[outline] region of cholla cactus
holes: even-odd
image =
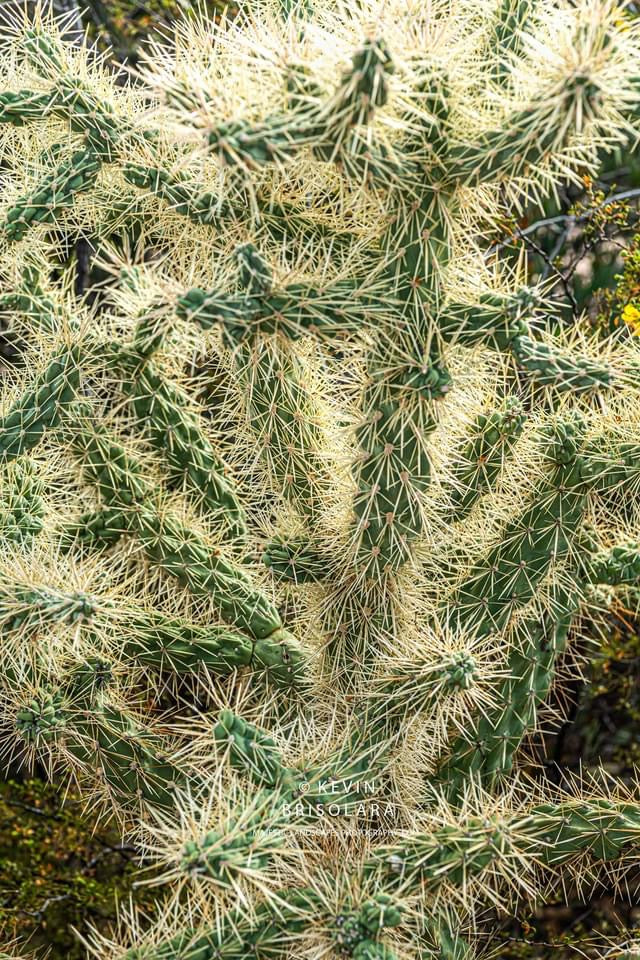
[[[596,342],[578,327],[559,333],[550,299],[486,249],[506,217],[594,168],[603,151],[636,140],[640,97],[640,32],[619,2],[390,2],[286,4],[258,0],[233,20],[188,23],[169,43],[152,45],[136,79],[115,78],[95,51],[62,40],[54,23],[39,16],[6,32],[0,64],[0,137],[4,182],[0,213],[1,299],[23,358],[8,371],[0,430],[2,540],[0,606],[3,640],[2,728],[7,759],[45,759],[54,778],[70,775],[119,819],[157,869],[150,878],[160,889],[156,924],[123,917],[123,939],[88,938],[93,953],[122,960],[231,957],[471,958],[489,907],[507,912],[564,884],[593,882],[600,863],[615,879],[638,851],[640,798],[635,788],[598,779],[560,792],[517,769],[524,743],[538,729],[583,611],[595,618],[604,594],[638,577],[637,492],[640,485],[640,356],[629,330]],[[66,252],[78,237],[91,244],[97,276],[90,298],[77,296]]]

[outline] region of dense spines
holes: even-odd
[[[452,800],[459,799],[465,784],[472,775],[491,786],[511,772],[514,756],[524,737],[535,729],[539,712],[545,703],[555,679],[558,662],[566,648],[570,626],[580,603],[580,585],[571,581],[567,589],[557,589],[549,602],[549,608],[538,617],[524,618],[516,624],[509,635],[510,653],[506,668],[508,675],[498,690],[490,707],[474,719],[470,729],[466,730],[452,743],[450,754],[438,771],[438,777]]]
[[[250,171],[265,165],[289,163],[302,149],[310,147],[324,160],[337,161],[354,127],[368,122],[374,109],[385,103],[387,95],[385,75],[393,69],[387,49],[382,39],[367,42],[354,56],[351,67],[344,75],[335,93],[324,102],[288,116],[276,115],[253,127],[241,121],[223,124],[208,134],[209,148],[216,153],[222,164]]]
[[[353,469],[357,488],[353,505],[354,520],[353,535],[356,557],[356,568],[364,571],[370,576],[398,570],[410,557],[413,544],[423,532],[424,523],[421,497],[429,485],[431,473],[427,442],[436,425],[432,401],[444,396],[450,385],[446,372],[426,361],[422,368],[415,362],[398,371],[397,383],[372,382],[366,392],[363,404],[366,414],[355,432],[360,450]]]
[[[480,497],[490,491],[506,460],[512,453],[514,444],[522,433],[525,417],[521,403],[514,397],[508,397],[501,408],[489,414],[481,414],[474,423],[468,440],[453,467],[451,479],[450,507],[452,519],[460,521],[466,516]]]
[[[124,385],[125,393],[131,397],[131,405],[136,418],[153,446],[166,458],[169,468],[169,484],[178,488],[184,486],[201,508],[226,537],[233,539],[246,535],[246,520],[243,508],[222,461],[217,455],[205,432],[187,406],[185,395],[161,375],[148,361],[143,365],[132,365],[130,372],[132,379]]]
[[[0,539],[11,541],[17,544],[27,546],[44,527],[45,506],[42,497],[44,484],[37,471],[27,459],[20,458],[13,462],[13,470],[5,472],[6,488],[0,497]]]
[[[92,779],[99,788],[112,792],[119,804],[129,808],[148,803],[162,807],[173,807],[177,789],[186,787],[187,776],[169,757],[161,738],[140,724],[134,716],[102,695],[111,678],[108,665],[96,659],[75,668],[55,682],[42,683],[25,696],[24,702],[18,704],[14,717],[16,736],[39,757],[52,750],[54,763],[65,760],[79,773]]]
[[[127,519],[128,530],[135,535],[150,560],[197,596],[211,597],[225,620],[236,625],[257,640],[267,641],[276,647],[287,651],[289,680],[293,683],[298,677],[302,659],[295,643],[284,628],[276,607],[261,591],[253,586],[247,573],[232,559],[224,556],[219,548],[209,545],[202,535],[186,526],[177,515],[172,516],[157,509],[152,485],[142,478],[141,465],[96,424],[85,423],[84,428],[73,432],[72,443],[79,454],[83,470],[88,479],[95,484],[106,505],[120,510]],[[82,417],[85,411],[78,410],[78,415]]]
[[[308,537],[303,536],[281,536],[275,537],[265,546],[262,556],[262,560],[272,573],[276,579],[296,583],[319,582],[331,575],[327,557],[318,552],[316,545],[310,541]]]
[[[507,817],[499,816],[473,817],[434,828],[433,832],[416,835],[397,845],[379,849],[365,868],[369,871],[382,870],[394,887],[420,880],[433,889],[446,882],[464,888],[465,884],[501,868],[507,876],[515,867],[519,856],[525,856],[536,849],[540,864],[550,867],[558,866],[581,856],[590,855],[595,861],[613,861],[622,857],[628,848],[637,844],[640,811],[638,804],[594,799],[532,805],[527,809],[513,812]]]
[[[616,545],[608,551],[603,551],[590,558],[584,565],[585,569],[584,573],[588,582],[594,584],[607,584],[613,586],[636,584],[640,579],[640,549],[637,543]]]
[[[41,223],[53,223],[64,209],[72,204],[76,194],[94,187],[102,162],[91,147],[73,152],[70,159],[61,162],[52,174],[43,179],[36,189],[13,203],[4,216],[4,221],[0,226],[0,230],[9,241],[13,242],[21,240],[33,225]]]
[[[575,479],[580,467],[581,425],[560,420],[553,430],[546,450],[540,452],[550,465],[550,475],[542,483],[529,506],[505,528],[498,544],[470,571],[470,575],[457,589],[446,617],[453,628],[462,627],[482,635],[502,630],[515,612],[533,599],[538,586],[553,564],[561,561],[569,555],[583,519],[587,503],[587,492]]]
[[[286,19],[261,0],[207,28],[191,22],[178,32],[175,55],[159,42],[137,87],[114,80],[80,44],[68,49],[49,25],[14,33],[0,62],[0,145],[6,166],[38,167],[39,185],[6,218],[1,308],[27,327],[27,388],[1,425],[0,446],[17,468],[44,433],[43,458],[59,445],[43,491],[2,497],[2,630],[9,656],[3,699],[32,647],[52,661],[88,646],[128,682],[102,685],[100,668],[28,683],[6,743],[62,753],[85,781],[101,775],[115,803],[163,808],[155,827],[139,821],[140,835],[176,832],[176,818],[190,829],[168,860],[180,894],[159,912],[186,920],[183,934],[157,932],[126,955],[160,960],[337,955],[366,960],[420,955],[465,960],[473,951],[458,933],[485,923],[473,906],[535,893],[535,865],[568,865],[573,878],[586,851],[612,861],[638,841],[635,798],[514,803],[516,752],[538,721],[581,606],[593,617],[605,594],[590,585],[625,586],[638,580],[632,520],[639,484],[634,343],[623,338],[575,357],[555,335],[556,305],[516,280],[480,247],[524,208],[526,199],[582,174],[589,158],[629,135],[637,102],[638,28],[612,2],[459,4],[417,12],[405,4],[348,4],[339,11],[292,4]],[[165,745],[124,703],[135,696],[152,714],[162,707],[201,712],[208,774],[200,781]],[[88,240],[106,287],[118,263],[121,288],[73,297],[66,229]],[[72,341],[75,369],[32,374],[33,357],[63,335]],[[206,429],[186,376],[203,354],[215,377]],[[368,823],[345,837],[318,820],[317,808],[334,804]],[[405,839],[379,846],[390,819],[367,809],[369,795],[395,806]],[[230,814],[205,823],[205,813],[242,783],[246,794]],[[82,154],[88,174],[74,180],[65,164]],[[458,898],[469,912],[458,920],[442,908]],[[155,280],[148,288],[131,280],[142,265]],[[491,791],[467,814],[478,785]]]
[[[224,675],[251,665],[255,641],[243,634],[223,626],[209,626],[155,614],[133,612],[123,617],[120,624],[126,631],[126,639],[123,648],[123,653],[135,663],[180,676],[191,676],[201,671],[213,675]]]
[[[49,364],[33,385],[0,420],[0,461],[10,461],[26,453],[38,444],[46,431],[59,425],[66,410],[75,399],[80,385],[81,371],[81,351],[76,345],[62,350]]]

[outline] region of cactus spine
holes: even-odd
[[[314,6],[257,0],[233,20],[183,24],[173,41],[153,47],[135,82],[117,82],[100,58],[62,40],[55,23],[42,17],[13,31],[0,51],[0,141],[7,186],[0,213],[1,304],[25,353],[0,410],[0,627],[7,656],[0,693],[3,750],[45,763],[55,779],[67,772],[133,831],[144,855],[160,863],[157,925],[111,947],[96,933],[94,954],[131,960],[330,957],[387,960],[421,957],[471,960],[491,903],[507,913],[565,883],[638,857],[640,796],[620,784],[556,793],[540,777],[523,784],[518,751],[538,724],[581,613],[598,616],[594,587],[633,586],[640,570],[637,531],[630,528],[640,477],[637,344],[628,330],[576,352],[554,320],[554,303],[484,248],[504,221],[594,167],[604,151],[638,138],[640,30],[617,1],[453,3],[448,10],[406,2]],[[89,238],[99,272],[89,298],[74,295],[62,253],[77,238]]]

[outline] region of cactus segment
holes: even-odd
[[[477,141],[452,145],[449,153],[448,177],[470,184],[478,184],[488,181],[524,176],[542,165],[550,154],[560,152],[567,142],[568,137],[592,114],[600,92],[596,78],[578,70],[571,78],[563,77],[561,81],[552,81],[530,104],[507,115],[500,126],[482,133]],[[558,115],[576,120],[558,125],[556,119]]]
[[[222,531],[224,536],[233,539],[246,535],[246,517],[236,492],[227,476],[226,469],[196,418],[186,407],[186,399],[182,392],[165,379],[148,362],[132,371],[133,380],[125,386],[125,391],[131,398],[132,407],[138,422],[152,444],[166,459],[170,469],[169,482],[174,488],[185,486],[192,497]]]
[[[141,509],[135,519],[135,531],[148,557],[197,596],[212,596],[224,619],[244,630],[258,640],[282,634],[282,622],[275,606],[259,591],[255,589],[246,573],[234,562],[225,558],[216,550],[209,547],[201,536],[186,527],[176,517],[162,516],[151,509]]]
[[[19,545],[26,546],[30,544],[35,536],[43,530],[45,509],[42,497],[43,484],[28,459],[19,459],[14,462],[13,471],[5,476],[7,487],[0,497],[0,540],[11,541]]]
[[[253,644],[249,637],[224,627],[206,626],[166,617],[156,614],[126,616],[123,623],[124,632],[123,653],[138,664],[182,676],[190,676],[202,669],[214,675],[225,675],[239,668],[250,666],[252,661]]]
[[[476,502],[492,488],[506,460],[513,451],[513,447],[522,432],[525,420],[522,405],[517,398],[509,397],[500,409],[488,415],[482,414],[476,419],[469,439],[454,465],[451,478],[450,509],[453,520],[460,521],[470,512]]]
[[[596,799],[533,805],[527,810],[512,813],[506,818],[489,815],[484,818],[471,818],[460,824],[436,827],[432,833],[418,834],[397,845],[379,849],[365,866],[366,873],[381,871],[390,885],[406,885],[420,880],[427,889],[435,889],[445,881],[459,885],[504,866],[508,870],[508,863],[514,857],[534,854],[544,866],[556,866],[582,854],[590,854],[595,860],[612,861],[621,857],[629,845],[637,844],[640,830],[640,809],[637,803],[620,803]]]
[[[610,389],[614,384],[614,378],[610,369],[585,357],[573,357],[562,353],[543,343],[537,342],[526,336],[518,336],[512,343],[513,354],[519,366],[529,374],[537,385],[554,387],[557,391],[569,391],[580,393],[595,390]]]
[[[93,660],[75,669],[61,681],[57,689],[44,689],[16,712],[16,732],[24,741],[37,747],[43,744],[55,745],[80,765],[81,769],[92,771],[102,785],[110,789],[125,804],[144,802],[163,807],[173,807],[175,800],[175,790],[186,785],[185,775],[163,752],[160,738],[146,729],[124,710],[104,700],[102,694],[110,679],[109,667],[101,661]]]
[[[327,558],[319,554],[316,547],[304,536],[297,537],[276,537],[266,545],[262,557],[263,563],[270,569],[277,580],[290,581],[295,583],[320,582],[328,576]]]
[[[547,456],[556,464],[547,480],[543,482],[531,505],[504,529],[501,540],[471,572],[469,577],[458,589],[447,613],[447,619],[453,630],[462,627],[480,635],[501,631],[514,613],[533,599],[538,586],[552,564],[568,556],[583,519],[588,500],[587,493],[580,484],[579,473],[582,461],[576,449],[580,442],[580,431],[571,424],[560,422],[549,442]]]
[[[39,223],[52,223],[57,219],[62,211],[73,203],[75,195],[93,187],[101,167],[101,161],[92,148],[75,151],[70,159],[61,163],[53,173],[43,179],[35,191],[14,203],[5,214],[4,222],[0,224],[0,230],[10,242],[22,240],[32,226]]]
[[[9,123],[15,126],[19,127],[34,120],[44,119],[51,108],[52,99],[50,94],[41,94],[34,91],[23,90],[16,92],[3,92],[0,96],[0,123]]]
[[[127,181],[138,188],[148,190],[166,201],[176,213],[188,217],[194,222],[215,227],[231,216],[231,212],[223,201],[216,194],[207,191],[184,175],[177,173],[172,174],[160,168],[145,167],[139,164],[127,164],[123,169],[123,175]]]
[[[38,444],[46,430],[58,426],[65,411],[75,398],[80,385],[80,372],[81,352],[78,347],[72,347],[60,353],[48,366],[32,387],[0,421],[0,460],[9,461],[21,456]]]
[[[225,709],[220,714],[213,731],[214,741],[228,748],[230,762],[233,767],[248,775],[253,782],[259,785],[273,789],[285,789],[290,786],[291,772],[284,767],[282,757],[271,737],[230,710]]]
[[[354,55],[351,68],[344,76],[336,93],[320,106],[302,111],[300,115],[292,118],[276,116],[254,126],[242,121],[229,121],[210,132],[208,139],[210,149],[218,156],[222,164],[252,170],[270,164],[282,165],[291,161],[302,149],[312,148],[319,158],[329,161],[337,159],[353,128],[368,122],[374,109],[384,104],[388,95],[386,76],[393,69],[388,51],[382,40],[368,42]]]
[[[453,742],[450,754],[438,772],[438,778],[445,787],[451,800],[458,799],[470,775],[479,775],[488,787],[511,771],[514,755],[526,734],[535,728],[539,709],[545,703],[555,678],[556,666],[566,647],[569,630],[580,603],[580,586],[575,582],[570,589],[557,589],[551,599],[548,610],[539,618],[522,620],[513,628],[510,639],[511,646],[507,667],[508,675],[497,692],[495,704],[475,719],[472,728]]]
[[[9,584],[5,582],[0,589],[0,621],[3,635],[15,631],[37,631],[44,623],[51,622],[73,624],[90,621],[95,611],[95,600],[83,592],[67,593],[42,588],[34,589],[18,584]]]
[[[640,581],[640,546],[636,543],[616,545],[608,551],[600,553],[589,559],[585,566],[584,573],[588,582],[594,584],[607,584],[613,586],[632,585]]]
[[[76,549],[106,549],[114,545],[130,530],[126,517],[119,509],[107,508],[81,515],[76,521],[65,526],[60,532],[60,545],[62,550],[69,551]]]
[[[198,960],[216,960],[220,957],[230,960],[245,960],[249,955],[259,960],[275,960],[284,956],[309,921],[317,912],[317,895],[310,887],[294,891],[283,891],[279,893],[277,910],[266,903],[258,905],[252,918],[248,919],[245,912],[238,910],[224,916],[221,923],[213,925],[205,931],[187,930],[168,940],[146,947],[134,947],[124,954],[123,960]]]

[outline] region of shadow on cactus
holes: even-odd
[[[621,884],[640,844],[640,798],[636,786],[597,775],[559,790],[522,766],[582,620],[607,612],[603,598],[635,582],[639,573],[640,354],[629,327],[597,340],[578,326],[562,339],[552,333],[555,302],[485,250],[504,219],[591,168],[603,151],[637,139],[640,104],[640,28],[616,2],[459,4],[274,5],[260,0],[230,22],[187,22],[167,43],[152,43],[135,77],[115,78],[97,53],[61,39],[54,23],[39,15],[6,30],[1,62],[0,137],[4,168],[0,231],[3,312],[24,347],[24,363],[7,375],[0,420],[1,501],[2,746],[7,763],[43,764],[57,783],[72,780],[153,866],[156,917],[123,911],[118,931],[79,930],[93,956],[131,960],[353,957],[357,960],[466,959],[492,948],[488,916],[603,881]],[[104,281],[91,298],[78,297],[70,269],[60,268],[60,236],[86,238]],[[205,353],[215,401],[207,402],[189,372],[193,355]]]

